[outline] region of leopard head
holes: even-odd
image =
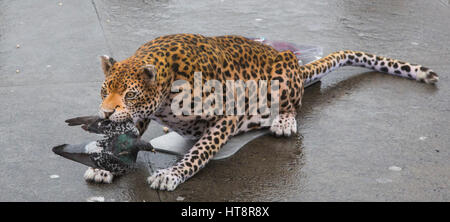
[[[105,75],[105,80],[102,85],[101,92],[102,101],[99,112],[101,117],[114,121],[119,122],[132,119],[142,134],[142,121],[150,122],[148,120],[158,107],[160,103],[162,95],[162,91],[157,81],[157,68],[153,65],[149,64],[145,64],[141,61],[134,60],[129,58],[120,62],[115,61],[114,59],[107,56],[101,56],[102,69]]]

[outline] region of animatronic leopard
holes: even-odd
[[[363,67],[432,84],[438,81],[438,75],[428,68],[422,66],[357,51],[338,51],[312,63],[300,66],[294,53],[290,51],[280,52],[269,46],[241,36],[231,36],[208,37],[192,34],[177,34],[159,37],[141,46],[131,57],[119,62],[107,56],[101,56],[102,67],[106,78],[101,90],[102,102],[100,108],[100,116],[115,121],[122,121],[132,118],[142,135],[151,120],[155,120],[182,135],[196,138],[199,140],[175,166],[154,172],[147,180],[151,188],[172,191],[181,183],[191,177],[204,167],[226,142],[234,135],[254,129],[262,128],[260,121],[262,115],[248,115],[249,106],[245,106],[246,115],[175,115],[171,108],[172,101],[178,94],[171,91],[171,85],[177,80],[184,80],[194,85],[194,72],[201,72],[203,82],[210,79],[219,80],[224,86],[226,80],[279,80],[279,104],[279,113],[273,120],[270,129],[274,134],[288,136],[297,131],[296,112],[300,107],[305,85],[339,67],[350,65]],[[102,170],[89,168],[85,175],[86,180],[110,183],[112,179],[111,173]],[[236,93],[237,100],[243,99],[247,102],[254,94],[249,95],[247,88],[245,93]],[[268,88],[268,99],[272,93]],[[202,93],[202,101],[206,94]]]

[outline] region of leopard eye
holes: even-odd
[[[137,93],[132,91],[130,91],[126,93],[125,96],[126,99],[134,99],[136,97]]]

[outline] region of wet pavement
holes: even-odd
[[[450,201],[450,78],[450,0],[421,1],[359,1],[355,0],[333,1],[237,1],[223,0],[205,1],[145,0],[121,1],[117,0],[69,1],[2,0],[0,6],[0,102],[3,106],[0,117],[0,201],[85,201],[92,196],[102,196],[107,201],[224,201]],[[231,158],[210,163],[194,177],[178,187],[174,192],[154,191],[145,182],[150,170],[167,167],[176,162],[176,157],[164,154],[143,154],[139,156],[140,166],[135,173],[116,179],[113,184],[101,185],[87,183],[82,178],[86,167],[53,154],[50,147],[63,143],[76,143],[96,138],[77,128],[66,127],[64,120],[71,117],[96,113],[100,100],[99,91],[103,76],[98,55],[108,54],[119,60],[128,57],[142,44],[160,35],[185,32],[211,35],[236,34],[322,46],[325,54],[342,49],[360,50],[421,64],[433,68],[440,76],[440,82],[434,86],[368,71],[361,68],[343,68],[326,77],[322,82],[307,89],[299,117],[299,135],[288,139],[265,136],[250,143]],[[153,122],[144,138],[150,139],[163,134],[162,128]]]

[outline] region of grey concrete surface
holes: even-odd
[[[221,0],[205,1],[154,0],[110,1],[103,0],[83,1],[61,1],[3,0],[0,4],[0,102],[2,106],[0,118],[0,201],[84,201],[91,196],[102,196],[107,201],[176,201],[179,196],[186,201],[450,201],[450,85],[449,80],[450,56],[450,4],[448,0],[422,1],[418,0],[366,1],[348,0],[336,1],[241,1]],[[98,55],[109,54],[119,60],[128,57],[142,44],[160,35],[185,32],[209,35],[236,34],[322,46],[325,53],[345,49],[360,50],[430,66],[440,75],[440,82],[433,86],[372,72],[359,68],[344,68],[329,75],[322,82],[307,89],[302,110],[298,116],[300,135],[287,139],[265,136],[250,143],[231,158],[212,162],[199,173],[172,192],[151,190],[145,182],[150,170],[167,167],[176,162],[176,157],[164,154],[143,154],[139,156],[140,167],[135,173],[116,179],[113,184],[101,185],[87,183],[82,178],[86,167],[54,155],[50,147],[63,143],[74,143],[95,138],[79,129],[66,127],[63,120],[71,117],[96,113],[100,101],[99,90],[103,78]],[[163,134],[159,125],[153,122],[144,138],[150,139]],[[388,170],[392,166],[401,167],[401,171]]]

